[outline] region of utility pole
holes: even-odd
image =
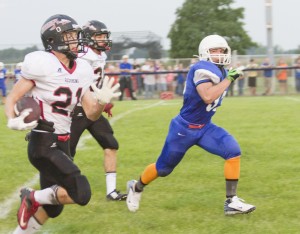
[[[272,35],[273,31],[272,14],[272,0],[265,0],[266,14],[266,22],[267,40],[267,52],[268,58],[269,58],[271,63],[274,64],[274,59],[273,42],[273,37]]]
[[[267,40],[267,55],[271,64],[274,66],[275,66],[274,54],[273,47],[273,34],[272,36],[273,31],[272,14],[272,0],[265,0],[266,16],[266,22]],[[276,80],[274,75],[275,71],[273,69],[273,74],[271,88],[271,92],[274,93],[276,86]]]

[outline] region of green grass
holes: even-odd
[[[91,201],[86,207],[68,204],[60,217],[49,221],[43,228],[41,233],[85,233],[89,234],[98,233],[159,233],[214,233],[258,233],[299,233],[300,201],[299,197],[300,159],[299,96],[275,96],[273,97],[226,97],[213,119],[214,123],[227,129],[240,143],[242,150],[241,176],[238,193],[240,197],[257,206],[257,210],[252,214],[232,217],[225,217],[223,213],[225,186],[223,174],[223,160],[196,147],[190,149],[183,160],[169,177],[159,178],[147,187],[143,195],[139,211],[131,214],[127,209],[125,202],[106,202],[105,197],[105,181],[102,152],[93,138],[85,141],[85,147],[79,150],[75,160],[90,181],[93,193]],[[143,101],[145,100],[116,102],[113,111],[114,117],[120,117],[113,122],[115,134],[119,141],[117,187],[122,191],[126,191],[126,181],[132,179],[137,179],[147,165],[155,161],[161,150],[171,118],[177,114],[181,106],[181,100],[177,99],[163,102],[159,100]],[[0,183],[0,204],[17,189],[36,175],[36,171],[28,162],[24,137],[25,133],[6,129],[2,105],[0,111],[1,150],[0,165],[1,176]],[[16,227],[16,214],[19,204],[17,199],[13,204],[12,210],[6,218],[0,220],[0,233],[7,233]]]

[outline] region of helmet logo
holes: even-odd
[[[91,30],[95,31],[98,29],[96,27],[89,22],[82,28],[89,28]]]
[[[47,30],[50,29],[48,30],[52,31],[56,29],[57,32],[60,32],[61,30],[61,28],[57,25],[65,25],[69,23],[71,23],[71,21],[66,19],[60,19],[62,20],[56,19],[54,19],[48,22],[44,25],[43,25],[41,29],[41,33],[43,33]]]

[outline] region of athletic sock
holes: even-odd
[[[37,202],[42,205],[47,204],[59,204],[58,200],[57,199],[56,193],[58,186],[52,186],[52,187],[41,190],[38,190],[34,192],[34,197]]]
[[[236,196],[238,180],[240,176],[240,156],[226,160],[225,162],[224,169],[224,174],[226,182],[226,197],[229,198]]]
[[[144,183],[140,180],[142,179],[138,180],[138,181],[135,186],[135,192],[142,192],[144,188],[146,185],[147,184],[142,184]]]
[[[115,189],[116,191],[116,181],[117,173],[115,172],[108,172],[104,175],[106,175],[106,191],[107,195],[114,191]]]
[[[24,230],[18,225],[16,229],[14,230],[13,234],[32,234],[37,232],[41,229],[42,225],[38,223],[36,219],[33,217],[31,217],[28,222],[28,225],[26,229]]]
[[[232,198],[233,196],[237,196],[236,195],[238,180],[226,180],[226,198]]]

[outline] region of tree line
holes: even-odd
[[[166,54],[164,50],[160,56],[166,56],[170,58],[189,58],[198,53],[199,42],[206,36],[212,34],[218,34],[225,37],[232,50],[236,50],[239,55],[246,55],[266,54],[267,50],[266,46],[261,45],[253,41],[252,40],[243,27],[244,11],[244,7],[236,8],[232,8],[231,5],[235,2],[232,0],[186,0],[181,7],[176,10],[176,20],[172,25],[168,34],[171,44],[170,50]],[[21,50],[12,48],[0,50],[0,61],[6,63],[16,63],[22,61],[27,53],[38,50],[38,46],[34,46]],[[274,54],[300,54],[300,45],[296,49],[285,51],[278,46],[274,46]],[[129,49],[121,45],[116,45],[119,50]]]

